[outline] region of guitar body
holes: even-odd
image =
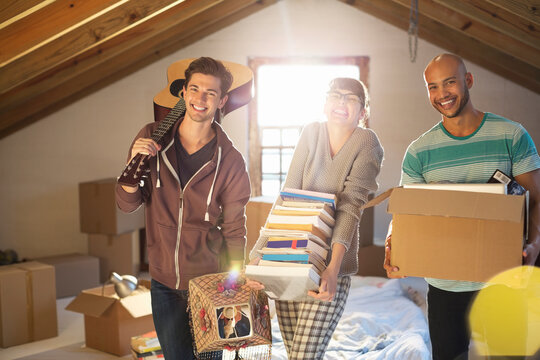
[[[181,92],[185,82],[185,71],[194,59],[184,59],[170,65],[167,71],[168,86],[159,92],[154,98],[154,120],[160,123],[157,129],[152,133],[151,138],[158,143],[162,145],[162,141],[165,136],[179,119],[185,115],[185,102],[181,96]],[[247,66],[225,61],[221,61],[225,66],[233,74],[233,82],[228,93],[228,99],[221,112],[225,115],[238,108],[246,104],[252,99],[253,87],[253,73]],[[118,184],[133,187],[138,185],[142,187],[150,172],[149,165],[149,156],[140,153],[131,159],[118,179]],[[220,123],[221,118],[220,113],[216,113],[214,119]]]

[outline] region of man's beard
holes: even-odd
[[[469,93],[468,89],[465,85],[464,88],[464,94],[460,102],[459,107],[456,111],[455,113],[448,115],[442,114],[447,118],[453,118],[459,116],[462,111],[469,101],[470,96]]]

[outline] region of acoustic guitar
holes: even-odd
[[[185,59],[174,63],[169,66],[167,72],[168,86],[159,92],[154,98],[154,120],[160,123],[157,128],[151,135],[151,139],[164,147],[163,141],[165,137],[179,119],[184,116],[186,110],[186,106],[181,94],[185,81],[185,71],[194,59]],[[225,66],[233,75],[233,82],[228,93],[228,99],[225,105],[221,110],[222,114],[225,115],[246,104],[252,99],[253,89],[253,74],[250,68],[244,65],[225,61],[221,61]],[[118,179],[119,185],[132,186],[144,186],[144,181],[150,173],[149,162],[150,155],[139,153],[131,159]],[[214,117],[215,120],[219,122],[221,117],[219,108]]]

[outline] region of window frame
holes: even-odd
[[[248,57],[248,65],[253,72],[254,80],[256,86],[258,83],[258,68],[265,65],[354,65],[359,67],[360,80],[369,88],[368,75],[369,77],[369,62],[370,58],[367,56],[341,56],[337,57],[326,56],[322,57]],[[262,196],[262,145],[261,132],[258,124],[257,101],[257,96],[255,96],[248,105],[248,166],[251,185],[252,197]],[[368,119],[366,119],[366,127],[369,127]],[[286,146],[280,148],[290,148]]]

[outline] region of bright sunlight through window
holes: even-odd
[[[292,156],[293,152],[303,126],[311,122],[324,120],[323,109],[329,82],[335,77],[349,77],[359,79],[360,71],[358,65],[263,65],[258,68],[257,98],[258,110],[258,123],[261,136],[262,158],[262,178],[261,184],[262,196],[276,196],[282,187]]]

